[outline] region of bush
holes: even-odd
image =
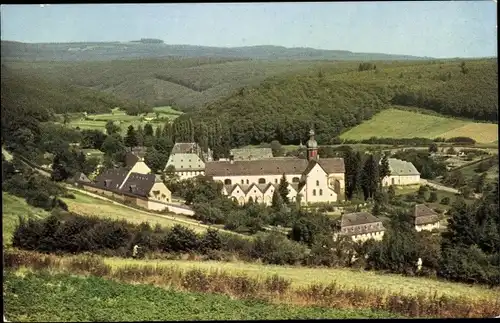
[[[196,233],[192,229],[179,225],[175,225],[169,233],[165,237],[161,244],[164,251],[171,252],[190,252],[197,251],[200,245],[200,240]]]
[[[430,203],[436,202],[438,199],[437,192],[433,191],[431,191],[429,196],[428,201]]]

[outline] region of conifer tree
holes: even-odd
[[[127,130],[126,137],[125,135],[124,142],[126,147],[134,147],[138,146],[138,141],[136,132],[133,126],[134,125],[130,125]]]
[[[286,178],[285,174],[284,173],[280,181],[278,189],[280,195],[282,199],[284,204],[288,204],[289,203],[289,199],[288,197],[289,191],[288,186],[289,184]]]

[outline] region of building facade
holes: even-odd
[[[96,177],[94,182],[86,181],[78,181],[78,185],[89,191],[96,193],[113,197],[136,205],[151,210],[162,211],[170,206],[166,204],[172,202],[171,192],[165,185],[158,175],[152,174],[150,168],[142,161],[138,161],[134,166],[128,168],[110,169],[106,170]]]
[[[271,204],[273,194],[279,185],[281,179],[284,175],[289,185],[289,198],[292,202],[300,196],[301,203],[335,202],[344,200],[345,193],[345,167],[343,158],[330,158],[320,159],[317,153],[318,146],[314,136],[314,131],[311,130],[308,145],[308,159],[290,158],[271,158],[251,160],[237,160],[210,162],[206,164],[205,175],[211,177],[216,181],[224,183],[223,193],[233,198],[241,204],[247,203],[250,199],[260,203]]]
[[[414,208],[414,213],[413,213],[415,229],[420,232],[424,230],[429,231],[440,228],[440,222],[438,214],[430,208],[423,204],[417,204]]]
[[[413,164],[409,162],[393,158],[388,158],[389,167],[390,171],[390,175],[383,178],[382,181],[383,186],[388,186],[393,185],[397,186],[416,185],[420,184],[420,174]]]
[[[385,228],[381,220],[369,213],[365,212],[357,212],[342,215],[340,235],[347,236],[351,237],[353,241],[358,242],[363,242],[370,239],[378,240],[382,240],[385,232]]]
[[[165,171],[170,166],[174,167],[176,175],[182,180],[205,174],[205,163],[212,160],[212,152],[209,148],[207,153],[203,153],[201,147],[196,143],[176,143],[171,152],[165,168]]]

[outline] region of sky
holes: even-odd
[[[478,1],[433,1],[377,2],[258,3],[130,4],[14,5],[1,5],[1,39],[25,42],[75,42],[98,41],[128,41],[143,38],[158,38],[169,44],[182,44],[224,47],[234,47],[260,45],[273,45],[289,47],[305,47],[363,52],[412,55],[440,58],[451,57],[484,57],[497,56],[497,3],[492,0]]]

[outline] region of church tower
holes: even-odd
[[[307,146],[307,157],[308,161],[313,160],[317,160],[318,158],[318,145],[314,137],[315,135],[314,130],[311,129],[309,133],[310,137],[306,144]]]

